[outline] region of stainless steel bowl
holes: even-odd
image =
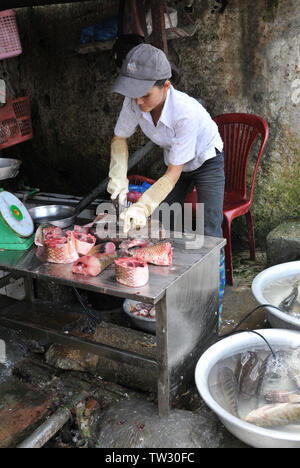
[[[294,261],[273,266],[265,270],[256,276],[252,284],[252,293],[259,304],[265,304],[269,301],[265,298],[264,293],[266,287],[279,280],[283,280],[300,274],[300,261]],[[271,326],[275,328],[282,328],[296,330],[300,330],[300,319],[292,316],[287,313],[281,312],[270,307],[266,307],[268,315],[268,320]],[[277,304],[272,304],[276,306]]]
[[[133,306],[139,303],[137,302],[139,301],[135,301],[128,299],[126,299],[123,304],[123,307],[124,311],[127,315],[134,326],[135,327],[148,333],[155,334],[156,332],[156,319],[146,318],[148,317],[142,317],[136,316],[130,312],[130,304]]]
[[[300,448],[300,425],[298,432],[285,432],[280,430],[268,429],[256,426],[246,422],[232,415],[216,402],[211,393],[209,386],[209,377],[215,365],[219,362],[236,354],[241,353],[249,349],[262,348],[262,339],[258,336],[252,333],[240,333],[224,339],[220,341],[208,349],[201,357],[196,366],[195,375],[196,385],[201,396],[209,407],[217,414],[223,424],[232,434],[245,443],[250,446],[258,448]],[[258,330],[268,341],[274,347],[300,346],[300,332],[288,330],[275,329]]]
[[[3,158],[0,158],[0,180],[4,180],[16,177],[19,171],[19,169],[22,163],[20,160]]]
[[[75,210],[74,207],[67,206],[63,205],[47,205],[43,206],[37,206],[28,210],[35,224],[46,224],[48,223],[59,227],[64,228],[71,226],[74,222],[76,217],[74,214]]]

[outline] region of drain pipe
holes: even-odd
[[[16,448],[40,448],[44,446],[67,422],[71,417],[71,411],[67,408],[61,408],[55,413],[46,421],[39,427],[26,439]]]
[[[22,443],[17,446],[17,448],[40,448],[44,446],[49,440],[53,438],[56,433],[66,424],[71,417],[71,409],[79,402],[87,398],[87,393],[82,393],[77,396],[68,404],[60,408],[51,416],[40,426],[26,439]]]

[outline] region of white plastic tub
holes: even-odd
[[[260,337],[252,333],[246,333],[245,332],[231,336],[220,341],[208,349],[201,357],[197,364],[195,372],[195,378],[198,391],[205,402],[217,415],[226,428],[236,437],[248,445],[257,448],[300,448],[300,425],[298,432],[286,432],[278,430],[262,428],[246,422],[232,415],[216,402],[211,393],[209,386],[209,377],[215,365],[225,359],[237,354],[256,347],[257,346],[261,350],[263,341]],[[269,341],[270,345],[275,347],[300,346],[300,332],[288,330],[276,329],[257,330]]]

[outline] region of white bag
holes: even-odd
[[[164,17],[165,15],[165,28],[167,29],[177,27],[178,21],[178,17],[177,10],[176,10],[172,8],[168,7],[167,10],[168,13],[165,12]],[[146,21],[148,34],[151,35],[153,29],[152,26],[152,19],[151,10],[149,10],[146,16]]]

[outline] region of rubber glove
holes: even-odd
[[[114,136],[112,140],[111,147],[111,157],[109,175],[109,181],[108,185],[107,190],[111,195],[111,200],[116,200],[119,196],[119,204],[127,206],[128,181],[127,177],[128,163],[128,159],[129,155],[128,150],[127,139],[116,136]]]
[[[135,229],[138,227],[142,228],[146,226],[147,219],[155,210],[159,205],[167,196],[173,189],[175,185],[170,179],[167,175],[164,175],[143,194],[136,203],[132,205],[128,208],[120,215],[120,219],[124,221],[124,233],[126,233],[131,229]]]

